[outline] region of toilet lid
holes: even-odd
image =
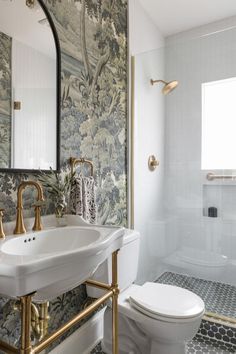
[[[205,307],[202,299],[198,296],[190,291],[176,286],[154,283],[148,282],[141,286],[136,293],[130,296],[130,302],[133,306],[151,317],[157,317],[154,315],[171,318],[185,319],[197,316],[204,312]]]

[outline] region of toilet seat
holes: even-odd
[[[200,297],[188,290],[176,286],[154,283],[148,282],[141,286],[140,286],[136,292],[130,295],[129,299],[131,306],[146,315],[154,319],[165,321],[174,322],[187,321],[199,316],[202,316],[205,310],[204,302]]]

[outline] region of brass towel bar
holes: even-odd
[[[232,180],[236,179],[236,175],[217,175],[211,172],[209,173],[208,173],[206,177],[208,181],[213,181],[217,179],[226,179],[230,180],[228,179]]]
[[[69,160],[69,161],[71,168],[71,173],[73,173],[75,169],[76,165],[81,164],[88,164],[90,167],[90,172],[92,177],[94,173],[94,169],[93,162],[84,158],[79,158],[79,159],[72,157]]]

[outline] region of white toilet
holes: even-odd
[[[205,310],[204,303],[200,297],[189,291],[175,286],[156,283],[148,282],[141,286],[133,284],[136,278],[137,274],[139,247],[139,233],[133,230],[126,230],[124,238],[124,244],[119,253],[118,262],[118,281],[121,292],[119,296],[119,354],[185,354],[185,342],[190,340],[194,337],[198,330]],[[111,310],[109,305],[105,311],[104,320],[104,338],[102,342],[102,346],[105,353],[112,354]],[[108,260],[98,268],[93,278],[99,281],[111,283],[111,260]],[[102,295],[102,291],[87,286],[88,295],[96,298]]]

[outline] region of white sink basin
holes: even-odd
[[[92,226],[87,224],[78,216],[68,216],[68,226],[56,228],[49,225],[47,229],[37,232],[32,232],[19,236],[8,235],[5,240],[0,242],[0,294],[11,297],[16,297],[36,292],[34,300],[39,302],[49,300],[73,288],[82,283],[91,276],[98,266],[111,255],[111,253],[118,249],[122,246],[123,240],[124,228]]]
[[[50,229],[36,233],[31,233],[26,235],[26,236],[14,238],[8,240],[2,245],[1,250],[4,253],[13,255],[30,256],[37,255],[58,254],[59,251],[61,255],[62,254],[69,253],[78,249],[82,250],[83,248],[87,247],[101,238],[101,233],[97,230],[79,227],[77,226],[69,226],[60,228]]]

